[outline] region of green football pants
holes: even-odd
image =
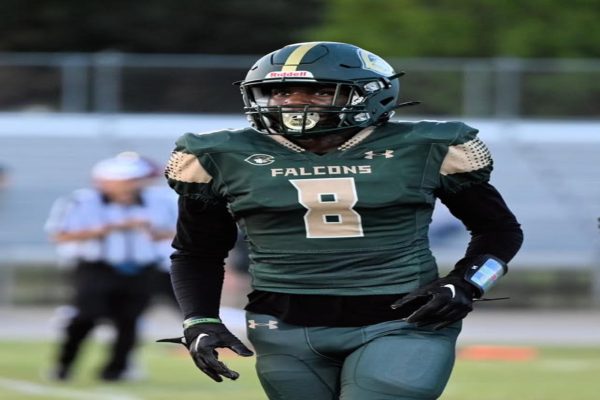
[[[256,370],[261,383],[270,400],[431,400],[439,397],[447,383],[454,365],[456,340],[461,328],[460,322],[438,331],[422,328],[400,321],[391,321],[363,327],[304,327],[287,324],[269,315],[247,313],[248,338],[254,347],[257,355]]]

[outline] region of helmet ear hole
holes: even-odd
[[[394,101],[394,98],[393,97],[389,97],[384,99],[383,98],[380,102],[380,104],[382,104],[384,106],[388,105],[390,102]]]

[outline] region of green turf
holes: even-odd
[[[235,382],[214,383],[194,368],[187,355],[166,344],[146,343],[140,352],[140,361],[149,376],[145,381],[113,384],[103,384],[95,380],[95,373],[102,360],[102,346],[92,343],[85,348],[72,381],[66,384],[53,383],[44,378],[54,349],[53,344],[38,342],[0,342],[0,399],[21,400],[47,399],[116,400],[210,400],[220,399],[243,400],[265,399],[253,370],[253,360],[234,357],[225,359],[228,365],[241,373],[241,378]],[[459,360],[442,400],[600,400],[600,348],[539,348],[539,357],[529,361],[477,361]]]

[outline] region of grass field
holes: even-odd
[[[42,342],[0,342],[0,399],[15,400],[61,399],[74,400],[246,400],[265,399],[253,369],[253,360],[239,357],[227,357],[226,361],[230,367],[242,373],[240,379],[235,382],[214,383],[195,369],[186,354],[167,345],[149,343],[143,346],[139,358],[149,376],[143,381],[111,384],[104,384],[95,380],[95,372],[102,360],[102,349],[99,344],[89,344],[82,356],[73,380],[65,384],[58,384],[43,378],[54,350],[53,344]],[[515,352],[494,349],[473,352],[463,348],[450,382],[442,400],[600,400],[600,348],[570,348],[548,347]]]

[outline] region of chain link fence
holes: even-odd
[[[0,111],[44,110],[56,112],[195,113],[239,113],[242,106],[238,88],[232,83],[243,79],[246,72],[259,56],[237,55],[150,55],[105,52],[101,53],[0,53]],[[406,100],[419,100],[423,104],[410,110],[411,115],[513,118],[538,118],[585,119],[598,117],[600,106],[600,60],[586,59],[526,59],[504,58],[480,59],[397,59],[389,59],[395,69],[408,73],[402,80],[401,99]]]

